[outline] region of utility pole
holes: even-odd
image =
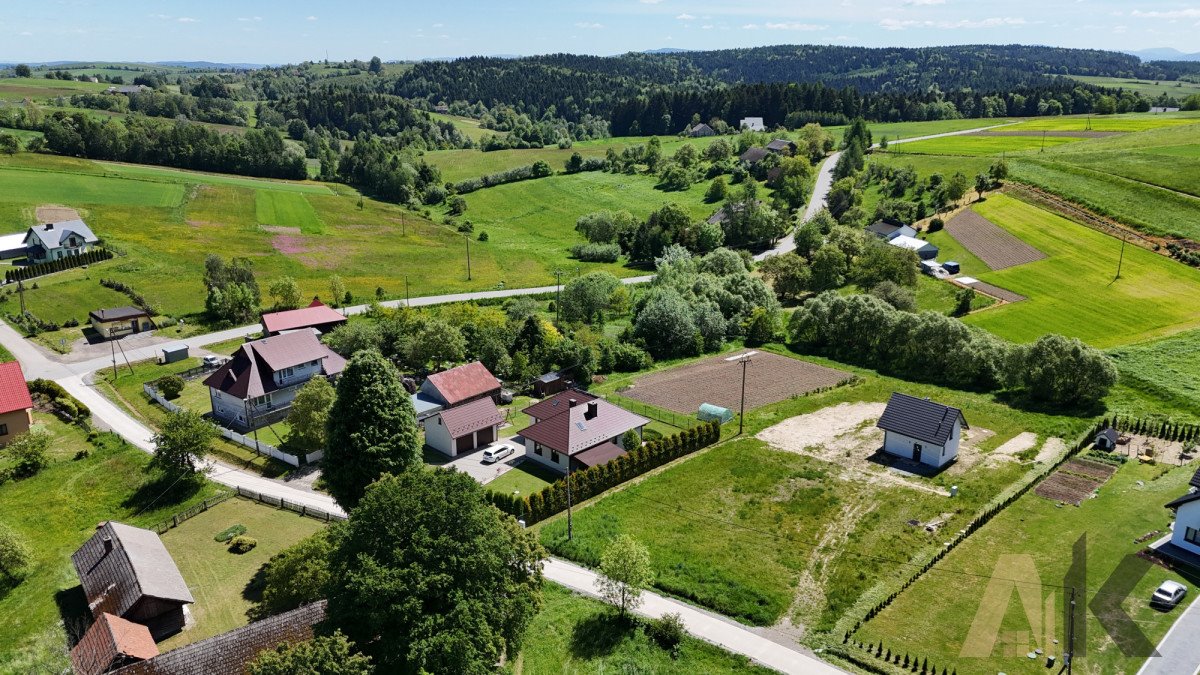
[[[402,210],[400,216],[401,216],[402,230],[402,237],[406,237],[406,218],[405,214]]]
[[[1073,669],[1074,644],[1075,632],[1076,597],[1076,590],[1074,586],[1070,586],[1070,595],[1068,619],[1068,626],[1067,653],[1064,660],[1067,672],[1067,675],[1072,675]]]
[[[1047,131],[1043,129],[1043,133],[1040,152],[1044,152],[1045,146],[1045,138],[1046,140]]]
[[[751,356],[758,352],[751,351],[744,354],[728,358],[726,361],[737,361],[742,367],[741,398],[739,417],[739,429],[738,433],[739,437],[743,433],[744,427],[745,397],[745,391],[747,367],[752,361]]]
[[[555,307],[556,315],[555,326],[559,325],[560,321],[561,291],[561,278],[564,273],[564,271],[560,269],[555,269],[553,273],[556,278],[556,298]]]
[[[18,290],[20,301],[21,311],[22,317],[26,312],[26,306],[25,302],[23,280],[18,280]]]
[[[113,368],[114,388],[116,385],[116,380],[118,376],[118,371],[116,357],[115,341],[114,343],[110,334],[109,336],[110,348],[111,352]]]
[[[1123,262],[1123,255],[1126,243],[1127,237],[1127,233],[1122,229],[1122,242],[1116,276],[1114,280],[1120,279]]]
[[[405,275],[405,306],[408,307],[410,306],[409,281],[408,275]]]
[[[569,455],[567,457],[568,468],[567,477],[567,510],[568,540],[571,541],[573,537],[572,506],[572,490],[571,485],[572,481],[571,466],[571,459]]]
[[[470,255],[470,249],[469,245],[470,239],[469,233],[464,233],[464,237],[466,242],[466,251],[467,261],[468,281],[472,280],[471,270]]]

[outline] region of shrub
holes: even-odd
[[[478,236],[478,240],[481,242],[485,242],[489,241],[489,236],[486,231],[482,231]]]
[[[244,525],[236,524],[222,531],[215,536],[214,540],[221,543],[229,542],[231,540],[245,533],[247,529]]]
[[[934,217],[930,222],[928,229],[930,233],[939,231],[944,228],[944,221],[938,217]]]
[[[647,634],[657,642],[665,649],[674,650],[682,641],[685,634],[684,626],[680,613],[668,613],[658,619],[652,620],[646,626]]]
[[[240,535],[233,538],[230,542],[229,551],[236,554],[244,554],[254,549],[257,545],[256,539],[244,535]]]
[[[572,246],[571,251],[572,256],[582,261],[591,262],[616,262],[621,254],[621,249],[619,245],[615,244],[590,243],[588,244],[579,244]]]
[[[40,428],[35,428],[19,435],[10,442],[6,449],[6,454],[13,460],[12,475],[17,478],[25,478],[34,476],[50,463],[47,454],[51,440],[50,434]]]
[[[175,375],[168,375],[158,379],[156,383],[156,388],[168,399],[173,399],[177,398],[185,387],[185,382],[182,377]]]

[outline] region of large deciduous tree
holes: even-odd
[[[608,308],[613,294],[621,285],[621,281],[609,272],[593,272],[570,280],[563,289],[561,296],[561,310],[564,319],[568,321],[582,321],[586,323],[603,322],[603,311]]]
[[[271,557],[261,568],[262,586],[262,597],[251,609],[249,613],[256,620],[291,610],[325,597],[329,579],[329,555],[331,548],[327,529],[306,538]]]
[[[330,410],[335,398],[335,390],[325,377],[315,377],[305,384],[296,395],[288,415],[288,430],[285,441],[289,449],[300,454],[309,454],[325,448],[327,441],[327,424]]]
[[[599,592],[607,601],[617,607],[622,617],[627,613],[641,605],[641,592],[653,582],[654,577],[647,548],[625,533],[615,538],[604,550],[601,557],[600,570],[601,577],[596,581]]]
[[[184,409],[169,413],[159,432],[153,439],[155,446],[154,454],[151,465],[167,474],[175,476],[186,476],[196,473],[200,464],[209,452],[217,434],[216,428],[195,411]]]
[[[366,487],[385,473],[400,473],[410,469],[420,469],[422,440],[411,398],[404,389],[395,368],[376,350],[363,350],[354,355],[338,379],[335,399],[329,415],[323,477],[330,494],[345,508],[353,507],[361,498]]]
[[[1058,406],[1071,408],[1088,406],[1103,398],[1118,379],[1116,367],[1108,356],[1076,339],[1053,334],[1043,336],[1032,344],[1021,348],[1016,375],[1030,395]]]
[[[369,487],[346,521],[332,531],[331,576],[328,611],[331,624],[345,632],[386,672],[489,674],[504,654],[515,655],[527,626],[540,604],[542,550],[534,535],[484,501],[483,488],[466,473],[435,470],[388,476]]]
[[[284,643],[271,650],[263,651],[247,665],[246,674],[251,675],[370,675],[373,671],[369,657],[355,652],[354,645],[340,631],[328,636],[318,636],[310,640],[294,643]]]

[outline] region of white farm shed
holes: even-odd
[[[918,398],[894,391],[877,425],[885,434],[883,449],[886,453],[938,468],[945,466],[956,458],[963,429],[969,427],[961,410],[934,402],[927,398]]]

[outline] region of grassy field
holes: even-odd
[[[219,634],[248,623],[247,613],[254,599],[247,587],[258,570],[271,556],[326,527],[323,522],[239,498],[232,498],[168,531],[162,536],[163,542],[174,559],[196,602],[191,608],[194,625],[158,645],[161,652]],[[228,544],[213,540],[216,534],[235,524],[245,525],[247,535],[257,540],[257,546],[247,554],[229,553]]]
[[[1086,76],[1071,76],[1072,79],[1103,87],[1122,89],[1128,91],[1139,93],[1144,97],[1153,99],[1165,94],[1181,101],[1188,96],[1200,92],[1200,84],[1183,81],[1149,81],[1125,78]]]
[[[94,204],[153,207],[177,207],[183,202],[184,188],[180,184],[154,183],[98,176],[56,173],[49,175],[43,172],[4,168],[0,168],[0,201],[20,201],[36,205],[44,203],[77,204]]]
[[[986,657],[960,657],[991,576],[1038,582],[1008,564],[1004,556],[1020,556],[1031,562],[1042,583],[1061,586],[1072,560],[1072,547],[1080,537],[1086,536],[1086,589],[1079,602],[1083,606],[1103,599],[1095,595],[1124,558],[1143,547],[1132,540],[1155,530],[1165,531],[1171,515],[1162,505],[1185,492],[1194,467],[1165,468],[1131,463],[1120,470],[1099,492],[1099,496],[1076,507],[1059,508],[1057,504],[1029,492],[948,555],[855,636],[857,640],[889,646],[956,669],[961,675],[1002,673],[1045,673],[1044,659],[1029,659],[1024,655],[1036,647],[1061,657],[1065,631],[1062,619],[1063,595],[1060,588],[1037,588],[1033,593],[1046,604],[1053,598],[1054,606],[1052,634],[1059,645],[1030,636],[1032,626],[1021,606],[1010,597],[1003,611],[1001,643],[996,644]],[[1159,566],[1148,565],[1148,572],[1120,604],[1152,643],[1157,644],[1193,596],[1170,613],[1162,614],[1147,606],[1151,591],[1166,578],[1180,579]],[[1080,644],[1075,667],[1086,673],[1135,673],[1144,659],[1124,656],[1089,609],[1086,630],[1086,652]],[[1184,583],[1195,588],[1196,579],[1183,579]]]
[[[0,100],[13,101],[21,101],[27,98],[40,100],[84,93],[96,93],[104,91],[110,84],[83,82],[71,80],[64,80],[37,78],[2,78],[0,82]]]
[[[34,131],[19,129],[15,129],[0,127],[0,134],[5,134],[17,137],[23,143],[27,143],[30,139],[43,137],[43,133],[39,131]]]
[[[504,493],[518,492],[524,497],[545,487],[551,483],[561,478],[560,474],[539,466],[534,461],[524,461],[494,480],[486,484],[487,489],[495,492]]]
[[[1071,222],[1053,214],[1004,195],[996,195],[971,208],[1049,256],[1042,260],[982,275],[978,278],[1026,296],[1030,299],[969,316],[966,321],[1018,342],[1029,342],[1049,331],[1075,337],[1102,348],[1145,340],[1200,326],[1200,314],[1195,313],[1195,299],[1200,291],[1200,271],[1135,246],[1126,246],[1121,279],[1113,282],[1121,246],[1120,240]]]
[[[713,645],[691,637],[684,637],[676,657],[649,637],[641,627],[618,618],[613,609],[597,601],[573,593],[553,583],[547,583],[543,592],[544,605],[530,623],[522,651],[512,662],[511,672],[517,675],[559,675],[565,673],[576,675],[614,673],[708,674],[741,673],[764,675],[773,671],[752,665],[745,657],[728,653]]]
[[[122,176],[151,181],[159,181],[206,185],[231,186],[279,192],[288,192],[324,195],[335,194],[329,185],[319,183],[263,179],[222,174],[209,173],[162,167],[111,162],[94,162],[106,172],[113,172]],[[354,190],[345,185],[337,185],[337,190],[348,193]]]
[[[1139,396],[1117,395],[1110,398],[1110,408],[1119,413],[1144,415],[1151,413],[1170,416],[1174,419],[1200,420],[1200,358],[1200,330],[1192,330],[1159,340],[1110,350],[1109,354],[1114,358],[1121,376],[1121,385],[1156,401],[1154,406],[1136,406]]]
[[[267,225],[298,228],[302,234],[312,235],[324,233],[324,224],[312,206],[303,194],[270,190],[260,190],[255,193],[256,219],[260,224]]]
[[[1086,131],[1136,132],[1177,125],[1195,124],[1200,121],[1200,112],[1179,112],[1162,114],[1134,113],[1111,115],[1079,115],[1031,118],[1016,125],[1004,128],[1007,131]]]
[[[1170,127],[1135,134],[1096,139],[1069,147],[1060,147],[1046,153],[1041,159],[1073,165],[1193,195],[1200,196],[1200,123]],[[1200,210],[1200,201],[1193,205],[1195,210]]]
[[[1043,147],[1049,148],[1085,140],[1080,138],[1060,137],[1012,136],[960,135],[901,144],[889,147],[888,153],[900,154],[953,155],[978,156],[997,156],[1013,152],[1035,151]]]
[[[0,672],[59,672],[69,667],[65,650],[64,617],[74,629],[86,603],[68,556],[90,536],[98,522],[113,519],[144,528],[215,494],[215,488],[207,485],[191,493],[174,491],[155,501],[167,486],[155,482],[144,472],[150,456],[114,437],[104,434],[86,459],[73,460],[64,458],[90,446],[75,438],[54,452],[57,461],[35,477],[0,485],[0,520],[24,537],[33,551],[33,565],[27,577],[16,587],[0,593]],[[61,439],[74,437],[72,430],[53,430]],[[48,426],[62,425],[49,419]]]
[[[496,133],[492,130],[481,127],[478,120],[446,114],[434,113],[429,113],[434,120],[445,122],[450,122],[458,129],[468,137],[476,141],[480,140],[482,137]]]
[[[970,410],[971,426],[996,432],[979,445],[986,454],[1021,431],[1073,439],[1085,421],[1014,410],[985,396],[902,382],[866,371],[814,359],[825,364],[854,371],[865,379],[861,384],[779,403],[747,413],[747,436],[718,446],[579,508],[574,517],[575,540],[566,542],[564,521],[560,516],[541,526],[542,540],[554,553],[595,565],[605,544],[619,533],[628,533],[648,545],[657,576],[656,587],[744,621],[767,626],[785,617],[816,630],[828,630],[864,591],[881,581],[892,579],[903,567],[879,559],[908,558],[940,544],[941,537],[904,524],[910,518],[923,522],[945,514],[945,531],[954,532],[996,494],[1023,475],[1029,467],[1012,461],[929,479],[934,485],[958,484],[961,495],[951,508],[940,495],[890,483],[871,483],[837,463],[777,450],[751,436],[759,430],[788,418],[844,402],[883,401],[896,389]],[[813,546],[825,541],[837,554]]]

